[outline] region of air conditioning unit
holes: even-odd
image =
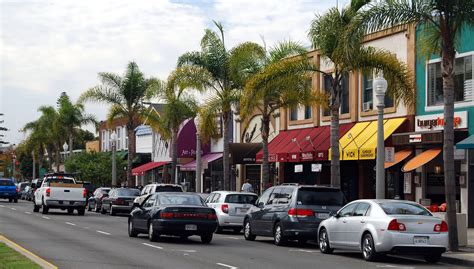
[[[364,102],[362,108],[363,111],[366,112],[368,111],[373,110],[373,103],[371,102]]]

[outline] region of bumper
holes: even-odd
[[[119,212],[131,212],[132,208],[132,206],[118,205],[112,205],[111,208],[113,208],[114,211]]]
[[[290,239],[298,239],[313,240],[317,240],[317,236],[319,224],[319,222],[306,222],[295,220],[290,220],[288,221],[282,222],[284,230],[284,235]]]
[[[193,220],[172,220],[154,219],[153,222],[155,231],[159,234],[171,235],[175,235],[179,236],[186,235],[186,236],[207,234],[212,233],[216,230],[217,226],[217,221]],[[193,231],[185,230],[186,225],[191,225],[196,225],[197,229]]]
[[[217,216],[218,218],[219,226],[224,227],[243,227],[243,223],[245,216],[246,215],[238,216],[232,216],[225,214],[218,214]]]
[[[71,201],[53,200],[46,200],[45,202],[46,206],[47,206],[51,208],[58,208],[62,209],[77,208],[82,208],[86,206],[86,201]]]
[[[14,192],[4,192],[0,193],[0,198],[9,199],[14,198],[18,198],[18,196],[19,198],[18,193]]]
[[[380,242],[377,242],[375,247],[377,252],[390,252],[408,254],[424,254],[432,252],[446,252],[448,245],[448,233],[430,234],[414,234],[394,232],[386,232],[383,238]],[[419,237],[427,237],[428,239],[427,244],[421,245],[414,245],[414,236]]]

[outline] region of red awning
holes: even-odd
[[[202,161],[204,168],[205,170],[206,168],[208,163],[212,162],[221,158],[222,158],[223,154],[224,153],[210,153],[202,156]],[[194,160],[181,166],[180,169],[182,171],[195,171],[196,169],[196,160]]]
[[[275,151],[276,147],[282,146],[281,143],[285,143],[285,146],[287,141],[286,138],[286,131],[282,131],[275,137],[273,139],[269,144],[268,146],[269,156],[269,161],[271,162],[275,162],[277,161],[277,157]],[[262,162],[263,156],[263,149],[256,154],[256,162]]]
[[[132,170],[132,175],[143,175],[144,173],[145,172],[161,166],[166,164],[168,162],[150,162],[135,168],[133,169]]]

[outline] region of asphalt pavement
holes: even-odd
[[[255,242],[245,241],[242,234],[237,233],[215,234],[212,242],[208,245],[202,244],[199,237],[190,237],[187,241],[171,237],[167,237],[158,242],[150,242],[144,234],[136,238],[129,238],[127,232],[127,215],[117,216],[103,215],[93,212],[86,212],[86,216],[69,215],[64,211],[52,209],[48,215],[33,212],[32,202],[20,201],[16,204],[0,200],[0,233],[6,237],[60,268],[225,268],[340,268],[452,268],[457,266],[440,263],[435,265],[426,264],[421,257],[407,258],[390,255],[378,262],[369,263],[364,261],[359,253],[336,251],[331,255],[320,254],[316,244],[312,243],[301,245],[295,242],[282,247],[273,246],[271,238],[258,237]]]

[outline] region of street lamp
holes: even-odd
[[[373,87],[375,92],[375,96],[377,100],[378,119],[377,122],[377,140],[376,173],[376,199],[385,199],[385,171],[384,166],[385,158],[384,137],[383,118],[385,103],[385,94],[387,89],[388,83],[384,78],[382,72],[378,72],[377,76],[373,81]]]
[[[200,131],[201,133],[200,126],[200,120],[199,116],[195,116],[194,121],[196,128],[196,181],[196,192],[202,193],[203,192],[202,187],[202,167],[201,152],[201,148]]]
[[[112,151],[112,187],[116,187],[117,183],[116,166],[116,149],[117,135],[115,131],[113,131],[111,135]]]
[[[69,147],[67,143],[66,142],[63,144],[64,156],[64,172],[66,172],[65,163],[67,155],[67,152]]]

